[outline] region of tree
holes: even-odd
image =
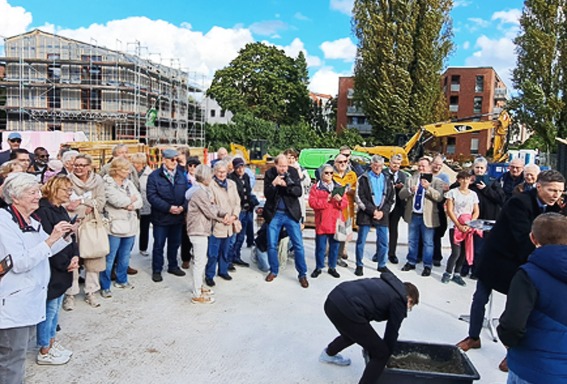
[[[207,96],[214,98],[223,109],[232,111],[236,115],[247,112],[258,118],[280,124],[293,124],[307,118],[310,100],[307,87],[308,83],[308,75],[305,57],[301,52],[296,59],[285,56],[284,50],[258,42],[248,44],[240,51],[238,56],[226,67],[215,72],[211,86],[207,92]]]
[[[358,46],[355,67],[355,100],[363,109],[373,129],[373,134],[378,144],[392,144],[396,133],[412,132],[421,125],[440,120],[443,116],[437,115],[443,100],[441,96],[440,75],[445,60],[453,48],[450,15],[452,0],[393,0],[388,2],[373,0],[355,0],[353,10],[353,30],[358,39]]]
[[[565,0],[526,0],[520,21],[521,31],[515,40],[517,56],[517,63],[512,75],[513,83],[519,94],[514,98],[510,104],[516,120],[524,123],[542,139],[548,152],[554,141],[559,126],[565,135],[567,108],[566,107],[565,93],[567,89],[565,75],[567,61],[565,45],[566,22],[563,9],[565,4]]]

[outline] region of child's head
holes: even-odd
[[[536,246],[553,245],[567,245],[567,217],[558,213],[550,212],[537,216],[532,225],[530,236],[531,240]]]
[[[466,180],[467,180],[471,179],[472,175],[468,171],[464,170],[458,172],[456,177],[457,181]]]

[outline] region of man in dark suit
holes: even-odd
[[[22,140],[21,134],[17,132],[11,132],[8,136],[7,140],[10,147],[11,148],[5,151],[1,152],[0,153],[0,165],[10,160],[10,156],[13,151],[20,148]]]
[[[388,176],[394,187],[395,195],[395,204],[393,209],[389,215],[389,233],[388,256],[389,261],[393,264],[397,264],[399,261],[396,255],[396,250],[398,238],[398,229],[400,218],[403,217],[405,209],[405,200],[402,200],[399,196],[400,191],[406,183],[407,174],[400,170],[402,159],[402,155],[396,154],[390,158],[389,167],[383,173]]]
[[[559,212],[560,208],[558,203],[564,190],[565,180],[562,174],[554,170],[541,172],[538,176],[536,188],[524,193],[512,197],[505,203],[495,224],[484,243],[479,259],[475,261],[478,280],[471,306],[470,313],[469,336],[457,344],[463,351],[481,348],[480,333],[483,325],[485,313],[485,307],[493,290],[507,295],[512,279],[518,268],[527,261],[528,256],[535,248],[529,236],[534,219],[543,212]],[[500,365],[500,370],[507,370],[505,359]]]

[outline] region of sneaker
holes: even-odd
[[[331,268],[328,269],[328,274],[329,274],[334,277],[336,278],[340,278],[340,274],[335,270],[337,269]]]
[[[363,267],[361,266],[357,266],[354,273],[357,276],[363,276]]]
[[[345,358],[339,354],[332,356],[328,355],[325,348],[325,350],[323,350],[319,358],[320,363],[321,362],[338,365],[341,366],[348,366],[351,364],[351,360],[349,358]]]
[[[202,288],[201,286],[201,294],[203,295],[207,295],[209,296],[214,295],[214,291],[211,289],[203,286]]]
[[[316,278],[321,274],[321,270],[320,269],[316,269],[312,272],[311,276],[312,278]]]
[[[480,349],[481,347],[481,343],[480,339],[476,339],[476,340],[470,337],[467,337],[455,345],[459,348],[465,352],[469,350],[470,349]]]
[[[408,271],[417,269],[416,268],[416,266],[409,263],[406,263],[402,268],[401,270],[404,271]]]
[[[451,278],[451,275],[449,273],[445,272],[442,276],[441,282],[445,284],[448,284]]]
[[[452,281],[456,283],[461,286],[466,286],[466,283],[460,275],[454,275],[452,279]]]
[[[337,261],[337,265],[341,267],[348,267],[348,262],[347,264],[344,260],[340,259]]]
[[[72,311],[75,307],[75,297],[72,295],[65,295],[63,302],[62,307],[65,311]]]
[[[111,293],[110,289],[104,289],[102,290],[101,291],[101,296],[104,298],[110,298],[112,297],[112,293]]]
[[[70,357],[73,355],[73,351],[70,350],[63,347],[59,342],[55,341],[54,341],[52,345],[52,349],[54,349],[62,355]]]
[[[70,356],[63,355],[53,348],[49,348],[51,349],[44,355],[40,351],[37,356],[36,361],[38,365],[61,365],[65,364],[70,360]]]
[[[429,277],[431,274],[431,268],[429,267],[424,267],[424,268],[421,275],[423,277]]]
[[[127,289],[133,289],[134,287],[131,283],[127,282],[125,283],[121,283],[115,282],[114,285],[116,288]]]
[[[149,252],[140,250],[139,252],[140,254],[141,255],[145,257],[149,256]]]
[[[192,303],[197,304],[211,304],[215,302],[215,299],[209,296],[202,295],[198,297],[193,297],[191,300]]]
[[[100,306],[100,303],[99,303],[97,298],[96,297],[93,293],[87,293],[85,297],[85,302],[91,306],[91,307],[96,308]]]

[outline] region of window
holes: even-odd
[[[474,97],[473,102],[473,113],[481,113],[482,111],[482,104],[483,98],[481,97]]]
[[[57,62],[60,58],[60,54],[48,54],[47,59],[52,61],[53,62],[48,65],[48,81],[56,83],[60,82],[61,74],[61,67],[59,63]]]
[[[81,92],[81,108],[87,110],[101,110],[101,90],[97,90],[83,89]]]
[[[59,88],[52,88],[48,91],[47,95],[48,103],[48,108],[51,109],[57,109],[61,108],[61,89]]]
[[[81,69],[81,80],[83,84],[101,84],[102,76],[102,69],[100,65],[94,65],[93,62],[98,62],[102,61],[102,56],[95,56],[81,55],[81,61],[88,62],[88,65],[83,65]]]
[[[483,92],[484,90],[484,76],[482,75],[478,75],[477,77],[476,75],[475,88],[475,92],[478,93]]]
[[[457,96],[450,96],[449,107],[450,112],[458,112],[459,102],[459,97]]]
[[[451,78],[451,92],[459,92],[460,90],[460,75],[452,75]]]
[[[210,117],[213,118],[216,116],[216,111],[215,109],[211,109],[210,112]]]
[[[220,117],[223,118],[225,117],[225,110],[224,109],[220,111]]]
[[[479,140],[478,138],[474,138],[472,139],[471,140],[470,149],[470,153],[473,154],[478,154],[479,152]]]
[[[456,138],[454,137],[448,137],[447,140],[447,151],[446,149],[447,154],[455,154],[456,144]]]

